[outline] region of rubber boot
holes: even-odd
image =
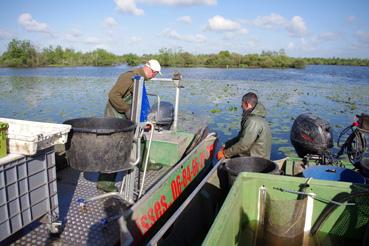
[[[97,189],[102,190],[106,192],[111,192],[118,191],[116,186],[115,185],[115,181],[117,173],[99,173],[99,175],[98,180],[96,185]]]

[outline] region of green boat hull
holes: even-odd
[[[367,229],[369,214],[369,186],[342,182],[318,180],[311,179],[306,187],[307,179],[303,178],[254,173],[241,173],[232,187],[225,201],[205,239],[202,245],[330,245],[346,245],[350,243],[361,244]],[[339,205],[333,204],[339,201],[346,201]],[[307,195],[292,193],[297,191]]]

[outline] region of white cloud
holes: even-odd
[[[291,50],[295,49],[295,44],[293,42],[289,42],[288,45],[288,49]]]
[[[125,13],[129,13],[138,16],[144,15],[144,10],[140,9],[136,7],[136,1],[134,0],[114,0],[114,1],[116,4],[118,9],[123,12]]]
[[[314,42],[314,41],[309,40],[305,38],[300,38],[300,44],[298,46],[299,50],[307,52],[314,51],[317,49],[317,46]]]
[[[287,46],[287,49],[291,51],[308,52],[317,51],[321,45],[325,42],[329,42],[334,41],[338,39],[340,34],[335,32],[324,32],[315,36],[301,37],[300,38],[295,40],[296,41],[290,41]]]
[[[208,20],[207,30],[218,31],[238,31],[242,29],[240,23],[232,20],[226,19],[222,16],[217,15],[209,19]]]
[[[369,32],[363,31],[357,31],[355,34],[356,39],[357,39],[355,43],[351,46],[355,49],[358,50],[368,49],[369,47]]]
[[[359,41],[363,43],[369,44],[369,32],[361,31],[357,31],[356,34],[355,34]]]
[[[178,6],[183,6],[204,5],[215,5],[217,4],[217,0],[114,0],[119,10],[125,13],[129,13],[138,16],[144,15],[144,10],[137,7],[135,3],[140,3],[156,5]]]
[[[339,36],[339,34],[335,32],[323,32],[325,33],[320,33],[317,37],[317,41],[332,41],[336,40]]]
[[[132,36],[129,41],[130,44],[138,43],[142,41],[143,39],[139,37],[135,36]]]
[[[96,37],[88,37],[84,39],[83,42],[83,43],[91,45],[101,45],[101,44],[100,40]]]
[[[81,31],[78,29],[72,29],[70,33],[72,36],[78,38],[76,37],[81,37],[82,35]]]
[[[82,34],[80,30],[78,29],[72,29],[71,31],[65,34],[65,40],[69,42],[80,42],[81,40]]]
[[[308,30],[306,26],[305,22],[302,17],[298,16],[293,16],[291,20],[289,20],[284,17],[280,15],[275,13],[271,13],[270,15],[264,16],[259,16],[252,20],[241,20],[240,22],[244,23],[251,26],[268,29],[285,29],[291,37],[302,37],[308,34]]]
[[[109,41],[110,40],[106,37],[104,37],[104,43],[100,38],[93,36],[84,36],[79,29],[72,29],[72,30],[65,34],[65,41],[70,42],[88,45],[93,45],[95,49],[96,48],[99,48],[103,46],[104,44],[105,43]]]
[[[187,24],[191,24],[192,23],[192,19],[191,16],[182,16],[178,18],[177,21],[182,22]]]
[[[224,32],[222,39],[225,41],[233,40],[238,38],[239,34],[247,34],[248,32],[248,30],[243,28],[240,29],[236,31],[230,32]]]
[[[202,43],[206,41],[206,37],[205,36],[200,34],[190,35],[181,35],[174,30],[168,29],[166,29],[161,33],[165,36],[172,39],[182,41],[194,43]]]
[[[278,14],[272,13],[268,16],[259,16],[255,19],[251,21],[252,24],[258,27],[262,27],[265,28],[270,29],[278,27],[286,27],[284,26],[288,25],[288,21],[282,16]]]
[[[148,3],[153,4],[168,5],[172,6],[185,5],[189,6],[196,5],[215,5],[217,4],[217,0],[137,0],[140,2]]]
[[[20,15],[18,19],[18,23],[25,29],[28,31],[35,32],[41,32],[51,34],[51,32],[48,25],[45,23],[39,22],[34,19],[33,18],[31,14],[27,13],[24,13]]]
[[[108,28],[113,28],[117,26],[118,24],[118,22],[112,17],[107,17],[103,22],[104,26]]]
[[[0,29],[0,40],[3,39],[9,39],[13,37],[14,35],[11,33],[5,30]]]
[[[304,21],[302,17],[298,16],[294,16],[291,21],[287,27],[287,30],[290,36],[295,37],[302,37],[306,35],[307,33],[307,28]]]
[[[347,19],[348,22],[351,23],[355,21],[356,20],[356,16],[348,16]]]

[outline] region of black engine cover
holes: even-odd
[[[299,157],[303,157],[309,154],[317,154],[319,155],[333,147],[333,140],[332,131],[330,125],[328,121],[324,120],[313,114],[309,113],[305,113],[298,116],[295,120],[292,127],[290,136],[291,142],[295,149]]]
[[[159,108],[159,112],[157,114],[158,109],[158,105],[156,102],[152,107],[148,119],[156,122],[157,126],[160,126],[161,128],[169,130],[173,122],[174,118],[174,107],[172,103],[165,101],[161,101],[160,104]]]

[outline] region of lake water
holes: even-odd
[[[211,130],[218,133],[221,143],[237,134],[239,127],[241,113],[240,100],[245,93],[252,91],[257,93],[261,102],[266,106],[268,112],[267,117],[271,127],[273,136],[272,159],[276,159],[293,154],[293,149],[290,144],[289,134],[293,121],[299,114],[307,112],[314,113],[329,121],[334,130],[335,140],[342,129],[352,123],[356,114],[369,113],[369,67],[329,66],[309,66],[304,69],[232,69],[206,68],[163,68],[163,77],[171,77],[174,71],[182,72],[184,88],[181,92],[180,107],[181,117],[194,116],[207,122]],[[126,66],[117,66],[113,67],[75,67],[20,69],[0,68],[0,117],[61,123],[67,119],[94,116],[102,116],[110,88],[114,85],[119,74],[131,68]],[[147,88],[149,92],[159,94],[162,100],[174,102],[175,92],[173,85],[166,82],[147,82]]]

